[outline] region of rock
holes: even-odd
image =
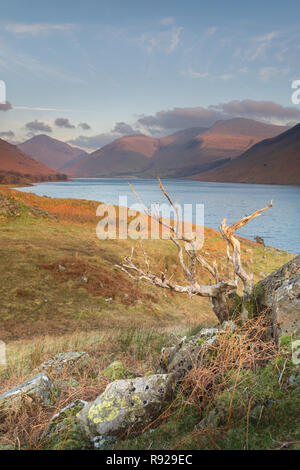
[[[296,337],[300,336],[300,255],[299,255],[255,285],[254,290],[254,294],[259,312],[269,311],[272,324],[273,334],[277,342],[282,335],[292,335]]]
[[[116,443],[117,440],[115,436],[97,436],[92,439],[92,443],[95,450],[110,450],[112,446]]]
[[[278,338],[285,334],[292,335],[296,337],[300,337],[300,275],[295,278],[284,281],[282,285],[278,288],[274,294],[273,305],[273,316],[274,334],[276,338]]]
[[[63,419],[64,419],[70,416],[73,416],[79,412],[84,406],[88,404],[89,403],[85,401],[80,399],[77,399],[69,404],[53,416],[52,420],[52,424],[57,423]]]
[[[107,377],[112,381],[122,379],[129,378],[133,378],[137,376],[134,372],[127,370],[121,361],[115,361],[112,363],[105,369],[100,372],[100,375],[103,375]]]
[[[187,340],[185,337],[175,346],[162,349],[158,367],[156,373],[170,373],[174,374],[177,381],[182,380],[187,373],[192,369],[194,365],[199,365],[203,359],[204,354],[208,346],[214,343],[217,337],[218,329],[216,328],[207,328],[202,330],[196,335]]]
[[[50,379],[45,373],[40,373],[23,383],[9,390],[0,396],[0,409],[6,409],[16,405],[21,405],[22,399],[27,396],[30,400],[37,399],[46,405],[52,404],[55,400],[57,394],[57,390],[54,384]]]
[[[230,321],[224,321],[222,324],[222,330],[226,331],[230,331],[232,333],[236,330],[237,326],[232,320],[228,320]]]
[[[80,279],[81,282],[87,283],[88,281],[88,277],[86,276],[82,276]]]
[[[89,448],[89,442],[87,442],[85,437],[82,433],[81,429],[75,421],[75,417],[83,408],[87,403],[86,401],[77,399],[58,412],[53,418],[49,426],[41,439],[45,442],[47,448],[53,450],[74,450]]]
[[[88,366],[89,356],[86,352],[68,352],[64,353],[58,353],[48,360],[41,364],[38,368],[40,370],[50,369],[61,370],[65,368],[70,369],[76,366],[77,369],[86,367]]]
[[[71,377],[72,378],[70,378],[66,380],[57,381],[58,386],[61,388],[76,388],[80,386],[80,382]]]
[[[119,436],[128,432],[138,432],[157,418],[163,407],[171,398],[174,390],[174,379],[172,375],[155,374],[148,377],[137,378],[132,380],[118,380],[108,385],[104,392],[93,402],[86,405],[77,417],[78,422],[88,437],[92,439],[97,436]]]

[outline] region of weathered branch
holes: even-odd
[[[249,274],[243,269],[241,261],[241,254],[240,243],[238,239],[234,236],[235,231],[244,226],[252,219],[261,215],[261,213],[272,207],[272,200],[269,205],[257,211],[252,214],[241,219],[232,225],[227,227],[226,222],[226,218],[224,218],[221,224],[220,229],[221,233],[227,241],[228,245],[227,250],[227,256],[232,262],[234,269],[235,274],[242,280],[244,287],[244,292],[247,296],[252,293],[253,285],[253,276]],[[231,257],[229,251],[229,245],[231,246],[233,251]]]
[[[136,281],[144,280],[159,287],[172,290],[192,296],[196,295],[210,298],[213,310],[220,322],[228,319],[229,313],[229,309],[227,299],[229,294],[236,291],[238,286],[238,280],[241,279],[244,286],[244,296],[252,293],[253,277],[244,270],[241,263],[241,255],[240,242],[234,235],[235,231],[242,227],[249,221],[263,212],[272,206],[272,202],[266,207],[255,212],[249,216],[243,218],[231,226],[226,226],[226,219],[223,220],[220,229],[223,236],[227,242],[227,278],[224,280],[219,274],[216,261],[211,265],[205,258],[198,254],[195,239],[189,239],[183,235],[179,229],[180,220],[178,207],[174,203],[166,191],[160,179],[159,184],[163,193],[175,211],[177,219],[173,226],[160,216],[158,211],[155,213],[150,213],[140,197],[135,191],[132,185],[130,185],[133,192],[141,204],[146,214],[155,220],[162,226],[170,229],[170,240],[174,243],[177,248],[179,261],[184,274],[188,281],[188,285],[180,285],[167,278],[165,273],[161,273],[161,276],[155,274],[150,271],[150,264],[146,253],[142,245],[146,270],[143,270],[132,261],[133,251],[130,257],[125,257],[121,265],[116,265],[116,267],[124,272],[129,276]],[[196,262],[198,262],[203,268],[207,270],[214,280],[214,284],[208,285],[203,285],[198,282],[196,278]],[[234,271],[234,279],[230,279],[230,271],[229,266],[232,262]],[[184,252],[189,258],[189,267],[184,258]],[[232,249],[232,256],[230,253],[230,246]]]

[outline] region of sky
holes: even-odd
[[[242,2],[235,0],[186,1],[86,0],[82,2],[64,0],[47,2],[32,0],[11,0],[1,4],[0,29],[0,79],[6,83],[6,103],[0,104],[0,137],[15,144],[42,133],[91,151],[96,149],[123,135],[142,133],[155,137],[169,135],[178,130],[190,127],[208,127],[218,120],[239,116],[279,124],[294,124],[300,121],[300,105],[291,101],[293,81],[300,80],[300,13],[299,2],[295,0]]]

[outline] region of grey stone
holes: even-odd
[[[77,420],[85,434],[91,439],[97,436],[119,436],[125,433],[133,432],[137,432],[142,429],[156,419],[165,404],[171,399],[174,388],[174,379],[172,375],[155,374],[150,376],[128,380],[117,380],[108,385],[104,392],[95,401],[90,403],[84,407],[77,417]]]
[[[40,373],[23,383],[9,390],[0,396],[0,409],[6,409],[14,405],[20,405],[23,397],[27,396],[31,399],[38,399],[46,405],[52,404],[56,398],[57,392],[53,382],[50,379],[45,373]]]
[[[95,450],[110,450],[112,446],[116,443],[117,440],[115,436],[97,436],[92,439],[92,443],[94,447]]]
[[[254,293],[259,312],[269,311],[272,323],[273,335],[277,341],[283,335],[292,335],[299,338],[300,332],[300,254],[255,285],[254,289]]]
[[[88,365],[89,355],[85,352],[66,352],[64,353],[58,353],[48,360],[41,364],[38,368],[42,370],[48,369],[52,369],[61,370],[65,368],[69,369],[76,365],[77,368],[84,367]]]
[[[182,380],[187,373],[195,366],[199,366],[202,361],[208,346],[212,345],[217,339],[217,334],[219,330],[216,328],[204,328],[197,335],[193,336],[187,340],[185,337],[175,346],[162,349],[158,367],[156,373],[170,373],[174,374],[177,381]]]

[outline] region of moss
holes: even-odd
[[[76,400],[55,416],[50,426],[46,432],[42,440],[44,449],[59,450],[66,450],[89,449],[90,444],[83,432],[75,420],[75,416],[81,411],[85,403],[80,400]]]
[[[121,361],[114,361],[113,363],[109,365],[106,369],[102,370],[100,374],[107,377],[112,381],[117,380],[129,378],[135,378],[136,374],[133,372],[129,370],[127,370]]]
[[[146,377],[153,375],[155,373],[153,371],[149,371],[143,376]]]
[[[280,342],[280,346],[283,347],[288,348],[286,347],[291,347],[292,343],[292,337],[288,335],[283,335],[282,337],[281,335]]]
[[[78,424],[75,423],[74,418],[65,418],[56,428],[43,442],[43,449],[48,450],[81,450],[90,449],[91,445],[90,441],[86,438]]]

